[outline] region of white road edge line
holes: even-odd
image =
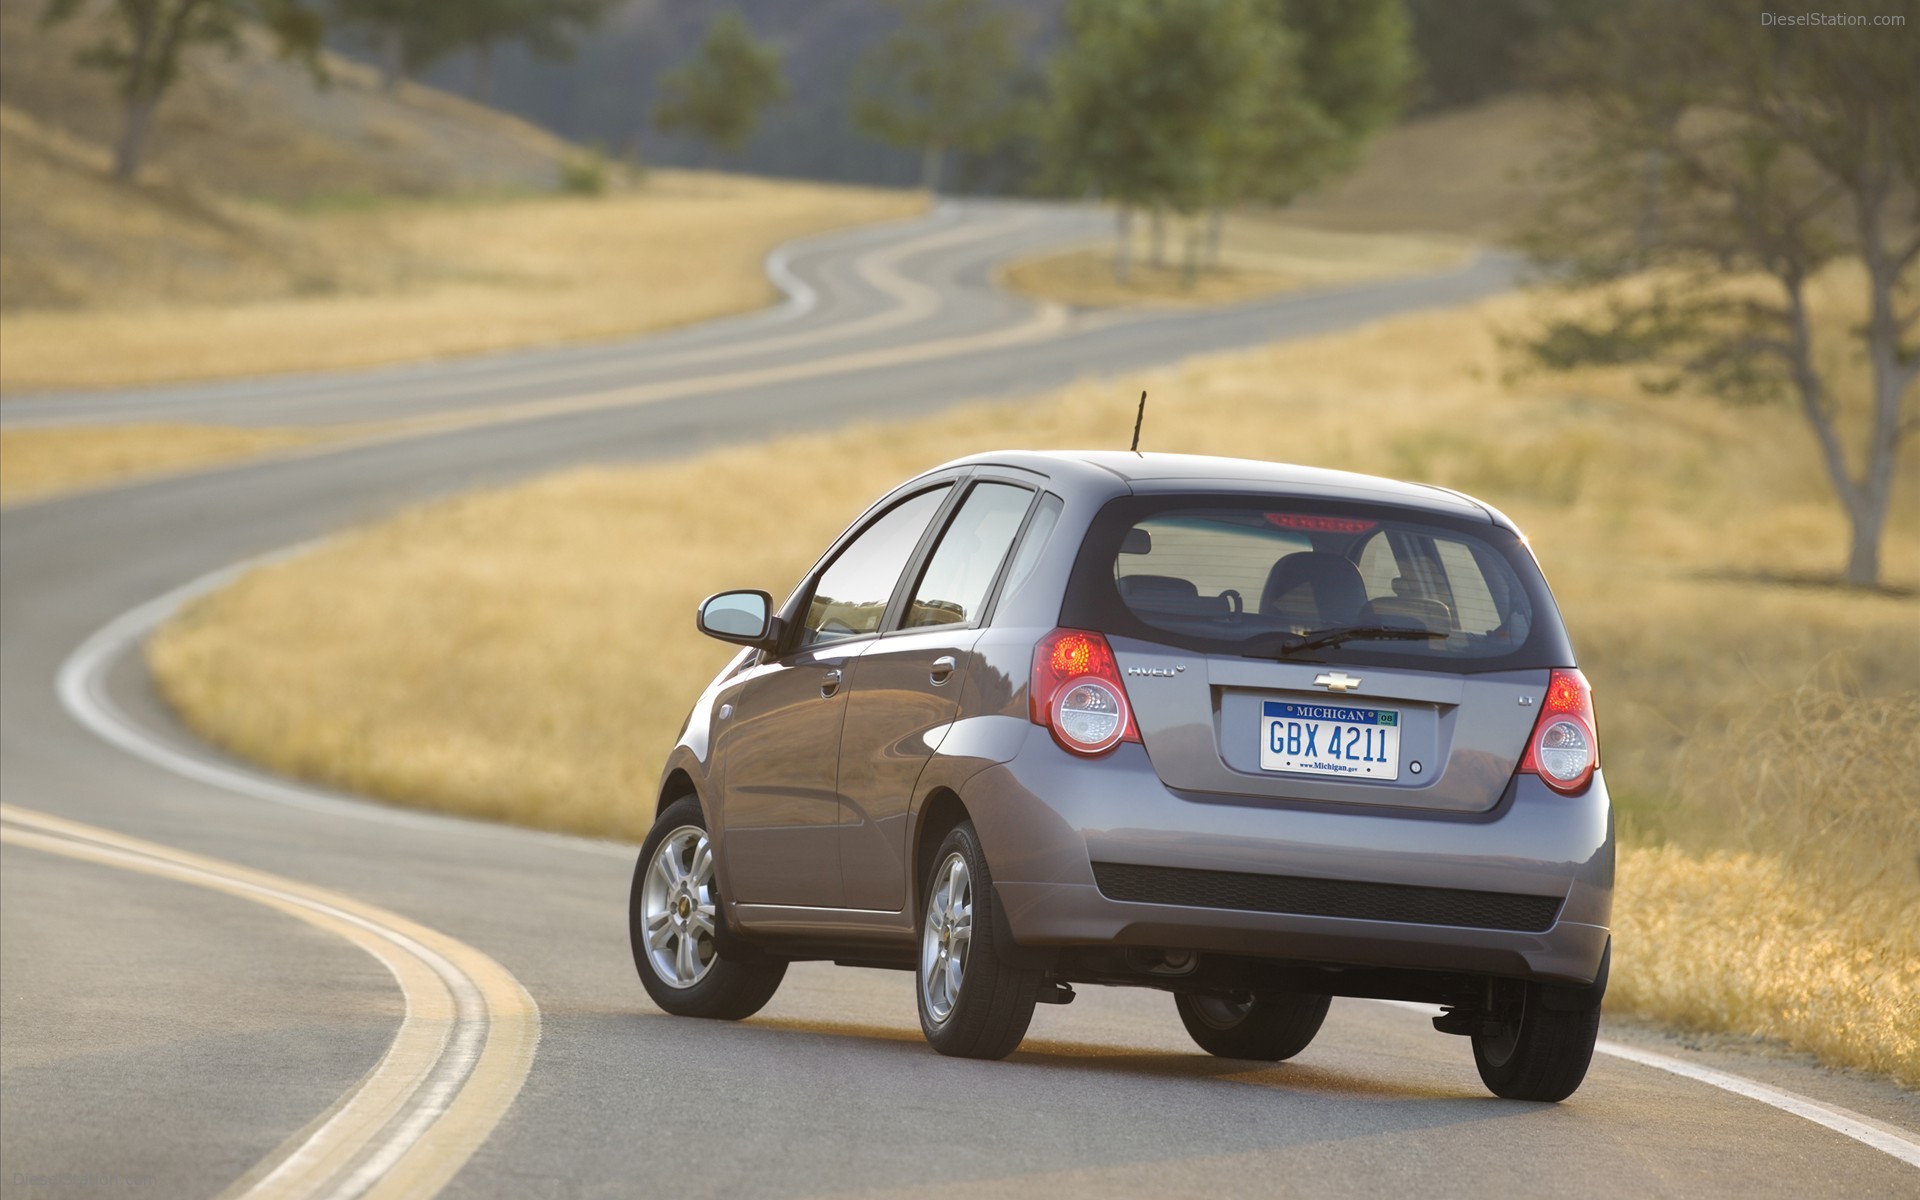
[[[326,539],[316,539],[245,560],[205,574],[119,615],[86,639],[61,664],[55,680],[60,703],[78,723],[111,744],[175,774],[233,792],[293,808],[411,828],[541,840],[556,846],[628,860],[637,849],[620,843],[488,823],[449,815],[399,809],[327,789],[292,782],[179,750],[135,723],[109,699],[101,683],[111,665],[187,602],[221,588],[252,569],[295,557],[321,546]]]
[[[1838,1106],[1825,1104],[1798,1094],[1695,1063],[1602,1038],[1595,1045],[1596,1052],[1690,1079],[1758,1102],[1822,1126],[1889,1155],[1912,1166],[1920,1167],[1920,1143],[1895,1126]],[[1380,1000],[1374,1002],[1433,1017],[1444,1011],[1438,1005],[1396,1000]]]

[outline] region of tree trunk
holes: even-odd
[[[475,45],[474,77],[473,82],[475,100],[482,104],[490,104],[493,90],[493,58],[491,41],[483,40]]]
[[[1224,214],[1224,206],[1217,204],[1209,209],[1206,237],[1207,241],[1206,256],[1209,266],[1217,269],[1220,265],[1223,236]]]
[[[139,169],[157,105],[157,97],[144,96],[129,99],[125,102],[122,134],[116,146],[113,167],[113,177],[122,182],[132,182]]]
[[[1157,206],[1151,210],[1150,219],[1151,261],[1155,268],[1164,268],[1166,264],[1164,245],[1165,228],[1164,211]]]
[[[1658,237],[1660,218],[1660,194],[1662,175],[1664,168],[1664,155],[1658,147],[1649,147],[1644,153],[1642,165],[1641,200],[1635,235],[1636,258],[1643,267],[1649,259]]]
[[[1130,279],[1132,211],[1130,207],[1120,206],[1116,216],[1116,237],[1113,262],[1113,273],[1116,283],[1125,286]]]
[[[923,146],[921,180],[921,188],[937,196],[940,188],[942,171],[945,154],[945,145],[937,141],[929,141]]]
[[[1886,195],[1876,188],[1864,185],[1855,193],[1855,212],[1870,289],[1870,309],[1865,335],[1873,376],[1873,408],[1866,468],[1857,491],[1859,503],[1848,505],[1853,524],[1847,579],[1856,586],[1873,587],[1879,585],[1879,548],[1892,496],[1903,429],[1900,410],[1904,394],[1920,380],[1920,364],[1902,362],[1901,335],[1903,321],[1895,300],[1904,264],[1886,245],[1884,223]]]
[[[390,94],[395,93],[405,75],[406,49],[404,30],[397,25],[387,25],[380,28],[378,51],[381,91]]]
[[[1815,433],[1829,479],[1852,525],[1846,582],[1865,588],[1879,585],[1879,542],[1891,493],[1891,456],[1897,444],[1897,421],[1881,427],[1887,397],[1883,389],[1885,377],[1876,369],[1876,405],[1874,443],[1868,447],[1869,466],[1864,480],[1854,479],[1841,443],[1834,414],[1825,393],[1824,382],[1815,366],[1810,321],[1805,302],[1804,281],[1796,276],[1781,279],[1787,290],[1792,371],[1803,414]],[[1898,389],[1899,364],[1892,363]],[[1897,417],[1898,392],[1892,398],[1894,412]],[[1871,356],[1873,341],[1870,322],[1869,343]],[[1870,274],[1874,264],[1869,254]],[[1882,467],[1883,454],[1888,464]]]
[[[1862,494],[1860,506],[1849,508],[1851,532],[1846,581],[1851,585],[1863,588],[1876,588],[1879,584],[1879,549],[1890,497]]]

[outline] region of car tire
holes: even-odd
[[[942,1055],[982,1059],[1002,1059],[1018,1047],[1029,1026],[1043,979],[1042,971],[1012,967],[1002,959],[996,935],[995,899],[990,871],[973,825],[966,821],[949,833],[936,851],[923,898],[915,989],[922,1032],[931,1046]]]
[[[1175,999],[1180,1018],[1195,1043],[1209,1054],[1220,1057],[1276,1062],[1295,1057],[1313,1041],[1330,1007],[1330,996],[1301,993],[1284,993],[1237,1003],[1216,996],[1176,993]]]
[[[1600,1006],[1558,1007],[1546,1003],[1544,985],[1531,982],[1512,987],[1500,1007],[1501,1033],[1472,1036],[1474,1059],[1482,1080],[1492,1093],[1504,1099],[1557,1102],[1571,1095],[1584,1080],[1596,1041],[1601,1014]]]
[[[760,1010],[772,997],[785,975],[786,961],[750,959],[738,950],[721,952],[728,939],[706,823],[696,796],[685,796],[666,807],[641,847],[630,895],[630,943],[641,982],[656,1005],[673,1015],[738,1021]]]

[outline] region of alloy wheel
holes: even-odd
[[[943,1023],[952,1013],[963,982],[971,943],[973,910],[970,875],[963,856],[954,852],[939,866],[923,924],[920,981],[925,1008],[934,1022]]]
[[[706,831],[689,824],[676,829],[660,841],[646,874],[641,896],[647,956],[659,980],[677,988],[690,988],[704,978],[715,962],[715,897],[712,850]]]

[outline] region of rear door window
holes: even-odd
[[[929,559],[906,612],[904,627],[921,628],[976,623],[1035,493],[1028,488],[997,482],[976,483],[957,510]]]

